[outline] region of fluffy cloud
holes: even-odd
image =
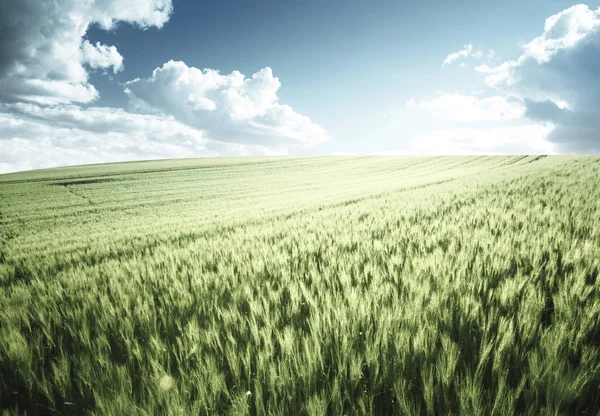
[[[284,144],[306,146],[314,145],[329,140],[326,132],[307,117],[296,113],[291,107],[279,103],[277,92],[281,85],[278,78],[274,77],[271,69],[267,67],[247,78],[237,70],[228,75],[221,75],[218,71],[211,69],[202,70],[188,66],[182,62],[169,61],[161,67],[154,70],[151,76],[145,79],[137,79],[126,83],[126,90],[135,104],[169,115],[186,124],[204,130],[211,139],[226,142],[271,145],[280,145]]]
[[[89,42],[85,37],[88,27],[95,24],[108,31],[121,21],[144,29],[150,27],[162,28],[172,12],[172,0],[56,0],[50,1],[22,0],[0,3],[0,173],[19,170],[74,164],[146,159],[231,155],[286,155],[290,146],[315,144],[327,139],[325,131],[309,119],[278,102],[279,81],[268,67],[247,78],[237,71],[225,76],[214,70],[201,71],[176,62],[170,62],[155,70],[151,78],[128,82],[126,90],[138,112],[132,113],[122,109],[78,106],[96,99],[99,93],[88,81],[88,71],[98,69],[115,73],[124,70],[123,57],[115,46]]]
[[[115,46],[109,46],[101,44],[98,41],[94,46],[86,39],[82,44],[82,51],[85,64],[86,63],[92,68],[108,68],[112,66],[115,74],[123,69],[123,58],[117,50]]]
[[[82,40],[89,26],[94,23],[108,30],[118,22],[126,22],[144,28],[152,26],[161,27],[167,21],[172,10],[171,0],[97,0],[93,1],[67,0],[42,1],[36,0],[0,1],[0,101],[26,101],[49,104],[93,101],[98,95],[97,90],[88,83],[88,75],[84,65],[88,65],[92,68],[103,68],[112,67],[116,71],[122,68],[122,58],[114,46],[91,44]]]
[[[207,139],[203,132],[179,122],[170,117],[154,115],[133,114],[120,109],[93,107],[86,109],[71,105],[48,107],[22,103],[0,106],[0,173],[65,165],[133,160],[228,155],[263,155],[286,154],[286,148],[224,143]]]
[[[479,98],[471,95],[451,94],[445,93],[429,101],[423,101],[417,104],[414,99],[410,99],[406,104],[409,108],[417,106],[428,110],[434,115],[443,119],[464,122],[487,121],[506,120],[519,118],[524,115],[525,109],[522,103],[518,100],[503,96],[495,96],[484,98]]]
[[[0,114],[0,123],[3,127],[0,131],[0,170],[4,172],[64,165],[111,161],[173,157],[190,157],[194,155],[207,153],[206,140],[201,132],[184,125],[170,118],[128,113],[122,110],[109,108],[90,108],[85,110],[75,106],[42,107],[30,104],[4,105]]]
[[[467,44],[469,45],[465,45],[463,49],[449,54],[443,61],[442,66],[448,65],[462,58],[472,57],[479,58],[483,57],[484,53],[482,49],[473,50],[472,44]],[[494,50],[488,49],[487,54],[488,58],[492,58],[495,54]],[[463,62],[460,66],[465,66]]]
[[[592,10],[584,5],[576,5],[548,18],[545,23],[544,32],[524,46],[522,55],[516,60],[508,61],[494,67],[483,65],[475,69],[485,75],[485,83],[503,93],[519,97],[526,107],[525,115],[534,120],[553,123],[556,127],[548,134],[548,140],[556,144],[559,151],[572,152],[600,152],[600,84],[598,80],[598,69],[600,65],[600,9]]]
[[[469,45],[465,45],[463,49],[459,51],[451,53],[445,58],[442,64],[442,66],[449,64],[450,64],[455,61],[462,57],[468,57],[472,52],[472,44],[467,44]]]
[[[546,20],[543,33],[524,45],[522,54],[516,59],[507,61],[497,65],[481,64],[474,69],[483,75],[485,84],[493,91],[494,96],[483,99],[473,95],[444,94],[432,100],[418,103],[413,99],[407,101],[407,107],[423,107],[442,119],[464,122],[507,120],[536,122],[536,132],[546,132],[546,138],[553,151],[571,153],[600,153],[600,84],[597,77],[600,64],[600,8],[592,11],[587,5],[576,5],[562,11]],[[472,45],[466,45],[463,50],[448,55],[443,65],[451,63],[462,57],[474,56]],[[451,135],[468,135],[468,131],[455,130],[445,132]],[[493,58],[492,50],[487,58]]]

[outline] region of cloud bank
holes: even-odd
[[[291,107],[279,103],[277,92],[281,85],[278,78],[274,77],[271,68],[266,67],[247,78],[237,70],[228,75],[221,75],[218,71],[211,69],[202,70],[188,66],[183,62],[170,61],[155,69],[150,77],[131,81],[125,84],[127,92],[137,104],[142,103],[148,108],[173,116],[181,122],[204,130],[212,139],[228,142],[272,145],[285,143],[306,146],[321,143],[329,139],[324,129],[314,123],[310,119],[295,112]]]
[[[413,107],[417,106],[428,110],[437,117],[447,120],[463,122],[492,121],[517,119],[523,116],[525,112],[525,108],[522,103],[518,100],[503,96],[494,96],[482,98],[470,95],[454,94],[444,93],[433,99],[428,101],[422,101],[418,104],[412,99],[407,102],[407,107]]]
[[[523,45],[521,55],[516,59],[503,62],[497,65],[481,64],[476,68],[488,90],[478,95],[442,93],[435,98],[418,102],[412,99],[407,102],[407,107],[425,108],[438,118],[465,123],[474,122],[491,122],[501,120],[518,122],[522,125],[529,124],[533,139],[522,137],[525,141],[536,144],[533,148],[526,146],[520,148],[532,150],[546,148],[561,153],[600,153],[600,83],[597,78],[600,65],[600,8],[592,11],[587,5],[575,5],[546,19],[542,34]],[[476,55],[471,44],[462,49],[447,56],[442,65],[451,64],[461,58]],[[451,137],[474,137],[460,126],[455,135],[450,129],[443,132]],[[493,143],[499,137],[488,129],[483,129],[476,133],[482,137],[494,137]],[[548,146],[539,146],[540,135],[543,131]],[[430,138],[440,136],[436,134],[420,137],[423,141],[431,142]],[[480,140],[483,149],[489,140]],[[514,140],[507,140],[511,144],[516,147]],[[521,128],[514,131],[528,131]]]
[[[226,143],[208,139],[203,132],[179,122],[172,117],[131,113],[121,109],[92,107],[85,109],[75,105],[64,105],[49,107],[32,104],[4,104],[0,109],[0,162],[0,173],[65,165],[150,159],[229,155],[237,156],[260,155],[287,155],[286,147]]]
[[[556,144],[561,151],[570,152],[600,152],[600,83],[598,79],[598,70],[600,66],[600,9],[592,10],[585,5],[576,5],[548,18],[545,23],[544,32],[523,47],[523,54],[515,60],[507,61],[495,67],[485,65],[475,68],[484,75],[486,84],[500,92],[520,98],[526,107],[526,116],[533,120],[553,123],[556,127],[548,134],[548,140]]]
[[[486,128],[464,127],[446,129],[440,129],[413,137],[411,143],[411,150],[420,154],[437,155],[506,155],[529,154],[556,154],[555,147],[545,139],[552,127],[544,124],[525,124],[527,125]]]
[[[75,164],[158,158],[234,155],[258,155],[287,154],[289,146],[310,146],[328,140],[326,132],[307,117],[299,114],[287,105],[280,103],[277,93],[281,85],[268,66],[247,78],[238,71],[223,76],[216,70],[201,70],[171,61],[156,69],[149,78],[133,80],[127,83],[125,89],[136,113],[114,108],[80,107],[98,98],[99,92],[89,81],[89,71],[96,70],[115,73],[125,70],[125,59],[115,46],[90,41],[84,37],[92,24],[111,31],[121,22],[143,29],[164,27],[173,11],[172,0],[21,0],[0,2],[0,173],[21,170]]]
[[[97,44],[93,45],[83,39],[90,25],[95,24],[109,31],[119,22],[124,22],[144,28],[153,26],[161,28],[168,19],[172,9],[171,0],[113,0],[91,1],[69,0],[41,1],[37,0],[0,1],[0,101],[25,101],[47,104],[77,102],[86,103],[98,98],[98,92],[88,81],[86,66],[93,68],[112,68],[116,71],[121,70],[123,59],[114,46]]]

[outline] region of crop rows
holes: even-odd
[[[469,414],[597,414],[600,410],[600,161],[598,157],[528,157],[453,157],[437,158],[353,157],[216,159],[130,163],[59,169],[0,176],[0,406],[7,414],[180,415],[201,414],[262,415],[391,414],[404,415]]]

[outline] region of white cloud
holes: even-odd
[[[597,30],[600,25],[599,11],[592,11],[585,5],[580,4],[571,7],[547,19],[544,28],[544,33],[531,41],[524,46],[525,56],[533,58],[540,64],[547,63],[559,50],[572,48],[591,33]]]
[[[474,128],[468,127],[436,130],[432,132],[413,137],[407,150],[414,154],[441,155],[495,154],[552,154],[556,152],[554,146],[545,139],[552,126],[544,123],[533,123],[528,125],[492,128]]]
[[[115,46],[109,46],[101,44],[98,41],[94,46],[86,39],[82,44],[83,62],[87,63],[92,68],[106,68],[113,67],[113,72],[116,73],[123,69],[123,58],[117,50]]]
[[[543,33],[524,45],[522,54],[516,59],[493,65],[488,62],[496,55],[491,49],[487,54],[488,63],[477,66],[475,70],[483,75],[485,84],[495,92],[487,92],[488,98],[480,98],[475,95],[443,94],[429,101],[409,102],[407,106],[427,108],[434,115],[443,119],[462,122],[476,122],[502,120],[513,120],[538,126],[531,132],[537,139],[532,142],[523,136],[526,145],[523,150],[530,149],[531,143],[537,143],[534,149],[571,153],[575,152],[600,153],[600,83],[597,78],[600,65],[600,9],[592,10],[584,5],[576,5],[546,19]],[[501,142],[496,129],[454,130],[442,131],[422,137],[424,143],[432,144],[436,140],[444,141],[443,133],[458,139],[477,136],[489,138],[479,143],[493,142]],[[444,64],[453,62],[461,57],[476,56],[470,44],[462,50],[448,56]],[[522,135],[513,133],[523,131],[520,126],[517,130],[509,130],[504,132],[516,138]],[[504,144],[520,148],[515,140]],[[543,144],[540,134],[545,134],[546,145]],[[456,148],[454,143],[448,149]]]
[[[485,64],[478,66],[476,70],[486,75],[485,82],[492,87],[510,87],[521,83],[525,71],[534,68],[541,75],[555,75],[553,74],[544,74],[542,69],[551,68],[550,60],[563,58],[570,55],[570,51],[582,46],[591,46],[590,43],[596,43],[600,26],[600,8],[595,11],[591,10],[585,5],[576,5],[546,19],[543,34],[527,43],[523,46],[523,54],[516,60],[507,61],[495,67],[491,67]],[[543,94],[550,86],[547,79],[539,87],[539,93]],[[577,65],[578,61],[571,64]],[[570,68],[564,68],[565,72]]]
[[[483,55],[483,51],[481,50],[477,50],[473,52],[472,51],[471,56],[478,58],[481,58]]]
[[[224,142],[245,143],[267,145],[287,145],[310,146],[329,140],[326,131],[305,116],[296,113],[291,107],[279,103],[277,92],[281,85],[278,78],[274,77],[271,69],[267,67],[247,78],[237,70],[228,75],[221,75],[218,71],[211,69],[202,70],[188,66],[182,62],[169,61],[159,68],[155,69],[150,77],[145,79],[137,79],[126,83],[126,91],[135,103],[173,116],[181,122],[205,131],[210,138]]]
[[[449,54],[444,60],[441,67],[451,64],[456,61],[462,58],[472,57],[477,59],[482,58],[485,54],[488,60],[493,58],[495,55],[494,51],[486,48],[474,50],[472,44],[466,44],[463,49]],[[460,63],[460,67],[464,67],[469,66],[464,63]]]
[[[126,85],[131,102],[141,112],[133,114],[122,109],[94,107],[84,108],[73,103],[87,103],[98,97],[98,90],[88,82],[88,69],[101,69],[115,73],[123,70],[123,57],[115,47],[84,39],[87,29],[94,23],[108,31],[121,21],[143,28],[161,27],[168,21],[172,8],[172,0],[57,0],[50,2],[23,0],[18,2],[0,2],[0,172],[74,164],[159,158],[231,155],[286,155],[290,146],[308,146],[329,139],[324,130],[309,119],[278,102],[279,81],[268,67],[247,78],[237,70],[224,77],[215,70],[201,71],[181,63],[170,62],[157,69],[149,79],[132,81]]]
[[[524,45],[522,55],[515,60],[508,61],[496,66],[481,65],[475,69],[485,75],[486,84],[504,94],[519,97],[526,107],[525,115],[533,120],[554,123],[556,128],[548,135],[548,140],[556,144],[561,151],[572,152],[600,152],[600,83],[598,79],[598,69],[600,65],[600,9],[592,10],[584,5],[575,5],[547,19],[542,34]]]
[[[94,23],[109,31],[118,21],[134,24],[142,28],[153,26],[160,28],[167,21],[172,10],[171,0],[103,0],[91,1],[69,0],[41,1],[37,0],[0,1],[0,101],[28,101],[46,104],[77,102],[89,102],[97,98],[98,92],[88,81],[88,74],[84,67],[86,63],[93,68],[104,68],[112,66],[115,72],[122,67],[122,58],[114,46],[87,43],[82,40],[89,26]]]
[[[475,70],[486,75],[484,79],[486,84],[491,87],[495,87],[503,84],[508,86],[514,84],[515,82],[510,73],[511,69],[516,66],[516,62],[512,61],[508,61],[496,66],[492,67],[487,64],[483,64],[476,67],[475,66]]]
[[[442,66],[450,64],[462,57],[468,57],[472,52],[473,48],[471,44],[467,44],[469,45],[465,45],[463,49],[459,51],[451,53],[445,58],[442,64]]]
[[[85,110],[75,106],[42,107],[28,104],[13,106],[4,106],[0,115],[0,159],[4,172],[64,165],[113,161],[174,157],[189,157],[208,153],[206,147],[207,141],[201,132],[184,125],[170,118],[128,113],[122,110],[109,108],[90,108]]]
[[[442,119],[463,122],[485,121],[508,120],[522,117],[526,109],[521,102],[504,96],[495,96],[484,98],[479,98],[471,95],[453,94],[445,93],[433,99],[416,104],[414,100],[407,102],[407,106],[412,107],[416,106],[427,109],[434,115]]]
[[[172,117],[128,113],[120,109],[93,107],[86,109],[70,105],[65,106],[45,107],[30,104],[2,105],[0,112],[0,173],[65,165],[133,160],[230,155],[234,156],[287,154],[287,148],[219,142],[207,139],[203,132],[179,122]]]

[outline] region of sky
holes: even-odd
[[[408,155],[499,154],[600,154],[600,9],[597,4],[576,4],[557,0],[511,1],[311,1],[236,1],[204,2],[193,0],[0,0],[0,173],[59,166],[132,160],[217,156],[371,154]]]

